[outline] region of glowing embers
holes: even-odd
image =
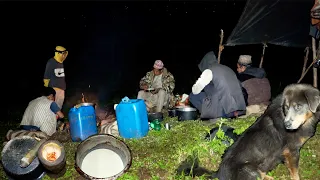
[[[42,150],[42,157],[46,160],[52,162],[56,161],[60,156],[61,154],[61,150],[60,146],[54,143],[49,143],[45,145]]]

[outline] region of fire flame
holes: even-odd
[[[84,103],[86,102],[86,100],[83,92],[82,95],[81,102]]]

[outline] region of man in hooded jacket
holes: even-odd
[[[192,87],[192,92],[189,98],[190,102],[199,110],[201,114],[201,118],[210,119],[214,119],[222,117],[226,117],[229,118],[244,114],[246,109],[246,106],[240,83],[238,80],[236,75],[233,70],[228,67],[224,65],[219,64],[213,51],[209,51],[203,58],[198,66],[202,73],[200,77]]]

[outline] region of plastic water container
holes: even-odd
[[[118,126],[119,133],[121,137],[126,138],[140,138],[145,136],[148,134],[149,128],[147,112],[146,106],[144,100],[140,99],[130,99],[126,97],[122,99],[122,100],[116,107],[116,114]]]
[[[98,134],[97,125],[95,111],[95,110],[92,103],[82,103],[70,109],[68,116],[69,116],[70,129],[71,137],[73,142],[79,142],[84,140],[88,137],[92,135]]]

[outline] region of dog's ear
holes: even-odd
[[[304,92],[306,93],[304,93],[308,103],[309,107],[309,108],[311,111],[311,112],[315,113],[317,110],[320,104],[320,94],[319,90],[315,89],[309,89]]]
[[[280,104],[284,107],[286,105],[288,105],[288,98],[292,96],[293,92],[291,88],[291,86],[289,86],[285,88],[282,94],[282,99],[281,103],[283,104]]]

